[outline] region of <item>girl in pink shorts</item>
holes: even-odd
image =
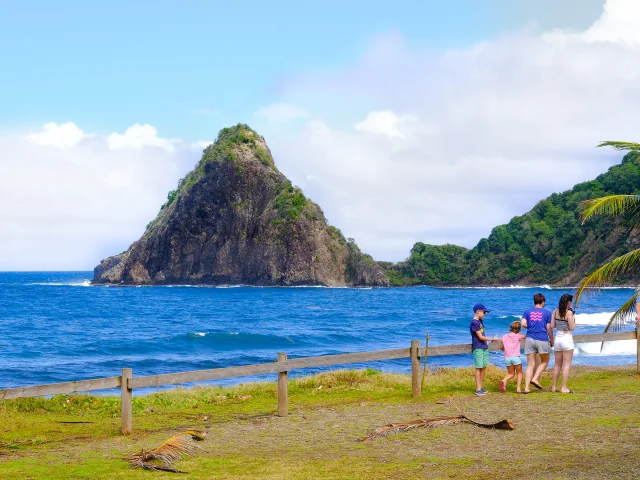
[[[521,388],[521,384],[523,375],[522,368],[522,363],[520,355],[520,348],[521,340],[527,336],[519,333],[521,329],[521,322],[515,321],[510,324],[510,333],[503,336],[500,342],[500,349],[504,351],[504,358],[508,373],[499,383],[499,388],[502,393],[506,392],[506,386],[507,382],[517,376],[517,388],[516,393],[522,393]]]

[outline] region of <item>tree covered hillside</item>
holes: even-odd
[[[611,194],[640,194],[640,152],[631,152],[625,156],[621,164],[614,166],[594,180],[582,183],[560,194],[554,194],[538,203],[530,212],[513,218],[508,224],[495,227],[488,238],[484,238],[471,250],[452,245],[437,246],[420,243],[415,244],[408,259],[397,264],[382,263],[393,285],[478,285],[543,284],[574,285],[585,275],[604,262],[639,245],[639,236],[611,218],[597,216],[581,226],[578,216],[578,206],[584,200]]]

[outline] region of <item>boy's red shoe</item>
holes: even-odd
[[[504,393],[506,392],[506,388],[504,383],[505,382],[501,381],[499,383],[499,388],[502,393]]]

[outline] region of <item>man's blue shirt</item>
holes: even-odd
[[[546,326],[551,323],[551,312],[542,308],[534,307],[525,311],[522,316],[527,322],[527,332],[526,336],[535,340],[545,341],[549,341],[549,338]]]

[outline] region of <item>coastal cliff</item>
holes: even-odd
[[[594,217],[582,225],[579,218],[579,205],[584,200],[615,194],[627,194],[640,195],[640,152],[630,152],[616,165],[593,180],[575,185],[571,190],[553,194],[540,202],[525,215],[513,217],[509,223],[495,227],[488,238],[481,239],[471,250],[453,245],[430,245],[419,242],[414,245],[406,261],[395,264],[380,262],[393,285],[476,286],[538,285],[575,286],[586,275],[601,265],[624,253],[640,247],[640,232],[625,225],[620,218],[604,216]],[[637,284],[639,274],[635,272],[619,279],[620,284]]]
[[[382,269],[369,255],[363,254],[352,240],[347,241],[338,229],[328,224],[320,207],[311,201],[278,170],[264,139],[246,125],[241,124],[221,131],[215,143],[207,147],[198,165],[180,181],[177,190],[170,192],[157,217],[148,225],[145,233],[124,252],[101,261],[94,271],[93,284],[233,284],[279,286],[314,285],[335,286],[388,286],[388,280]]]

